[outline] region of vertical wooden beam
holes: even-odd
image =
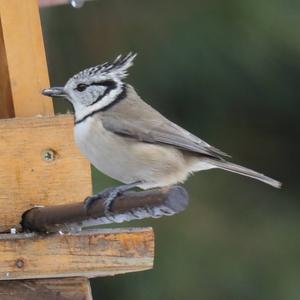
[[[53,107],[51,99],[47,99],[40,94],[41,90],[49,85],[49,81],[41,27],[37,0],[0,0],[0,57],[1,61],[0,66],[0,118],[19,117],[24,117],[38,115],[53,115]]]
[[[14,115],[14,110],[12,98],[12,94],[10,82],[8,72],[8,65],[5,48],[3,34],[2,30],[1,17],[0,19],[0,63],[1,61],[0,68],[0,79],[1,77],[0,84],[0,118],[11,117],[15,116]]]

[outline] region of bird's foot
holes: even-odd
[[[136,187],[141,182],[135,182],[131,184],[119,185],[121,186],[111,187],[107,188],[101,192],[91,196],[87,197],[84,201],[84,205],[87,211],[92,206],[94,202],[100,198],[104,200],[104,213],[106,216],[110,214],[111,214],[112,207],[115,199],[116,198],[121,195],[126,191],[130,190],[132,188]]]

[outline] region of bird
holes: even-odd
[[[126,55],[119,55],[113,60],[83,70],[73,76],[61,87],[52,87],[42,90],[43,95],[53,97],[65,97],[74,107],[74,133],[75,141],[83,155],[101,172],[123,183],[124,184],[104,190],[101,195],[105,200],[106,213],[109,213],[114,199],[120,194],[132,188],[151,189],[174,185],[178,183],[182,183],[194,172],[216,168],[253,178],[277,188],[282,187],[280,182],[255,171],[228,161],[229,155],[199,138],[168,119],[147,103],[139,96],[133,86],[124,81],[128,74],[128,68],[132,66],[137,54],[131,52]],[[98,195],[86,198],[87,208],[100,196]]]

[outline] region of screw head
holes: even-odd
[[[17,268],[23,268],[24,264],[24,263],[23,259],[18,259],[17,258],[16,263]]]
[[[47,162],[50,162],[55,160],[55,151],[51,149],[45,149],[43,150],[41,155],[43,160]]]

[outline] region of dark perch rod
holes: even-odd
[[[83,202],[71,204],[45,207],[35,207],[25,212],[22,216],[21,224],[24,231],[50,232],[67,231],[77,231],[84,227],[104,224],[115,223],[151,217],[156,218],[168,215],[172,215],[180,212],[184,210],[188,204],[188,195],[185,189],[179,186],[173,186],[173,187],[137,192],[130,191],[125,193],[114,200],[111,213],[108,217],[104,213],[104,202],[102,198],[97,199],[87,211]]]

